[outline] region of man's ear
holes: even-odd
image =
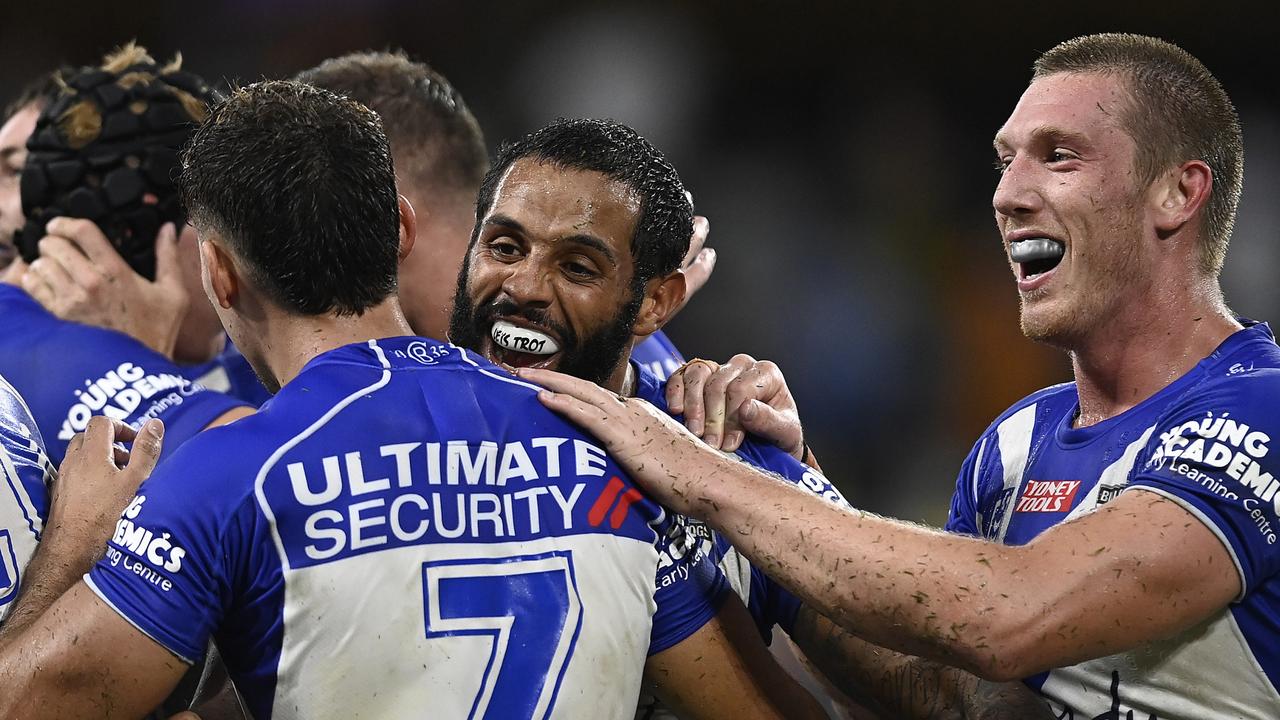
[[[205,288],[211,299],[224,309],[230,309],[240,294],[240,279],[232,258],[215,240],[206,239],[199,245]]]
[[[660,330],[676,313],[682,306],[686,291],[686,279],[683,273],[677,270],[662,278],[655,278],[646,284],[645,294],[635,322],[632,328],[633,336],[646,337]]]
[[[417,219],[412,203],[401,193],[398,197],[399,217],[399,259],[402,263],[412,250],[416,241]]]
[[[1202,211],[1210,196],[1213,184],[1212,171],[1204,161],[1193,160],[1186,162],[1162,176],[1155,182],[1151,199],[1155,228],[1161,238],[1169,237],[1193,219]]]

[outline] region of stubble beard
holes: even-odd
[[[1067,282],[1052,290],[1058,297],[1056,301],[1046,298],[1049,290],[1039,289],[1020,295],[1020,323],[1023,334],[1030,339],[1070,352],[1079,349],[1117,316],[1123,304],[1123,298],[1132,293],[1135,287],[1145,286],[1148,279],[1143,269],[1139,249],[1142,238],[1140,230],[1132,224],[1126,227],[1113,225],[1109,235],[1112,239],[1086,264],[1072,266],[1073,275],[1079,267],[1084,277],[1067,278]],[[1034,303],[1053,303],[1052,306],[1037,309],[1028,307]]]

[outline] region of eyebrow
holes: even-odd
[[[22,147],[11,146],[9,147],[0,148],[0,162],[9,162],[11,158],[22,150]]]
[[[1038,140],[1063,141],[1070,145],[1087,146],[1091,144],[1085,134],[1050,125],[1042,125],[1033,129],[1030,134],[1033,141]],[[1009,147],[1009,143],[1003,133],[998,133],[993,140],[993,146],[996,151]]]
[[[610,263],[616,266],[618,261],[614,252],[605,241],[598,237],[590,234],[576,234],[560,238],[559,241],[585,246],[593,249],[604,255]],[[499,214],[491,216],[484,221],[484,225],[503,227],[524,235],[528,234],[525,228],[516,219]]]

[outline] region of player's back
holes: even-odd
[[[174,456],[140,490],[104,562],[90,576],[97,591],[133,622],[179,655],[191,657],[207,635],[211,630],[254,717],[526,717],[533,718],[630,717],[650,642],[657,554],[652,527],[663,511],[633,489],[599,447],[538,404],[535,390],[456,348],[416,338],[396,338],[336,349],[310,362],[258,415],[198,437]],[[153,552],[141,538],[130,547],[130,536],[163,537],[168,548]]]
[[[47,453],[54,463],[60,463],[73,436],[87,427],[90,417],[101,414],[137,427],[153,416],[163,420],[166,427],[166,456],[217,417],[243,403],[231,397],[211,392],[183,377],[179,368],[169,360],[122,333],[63,320],[51,314],[21,288],[0,282],[0,373],[22,394],[44,440]]]

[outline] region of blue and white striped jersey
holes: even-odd
[[[634,709],[645,658],[687,638],[712,618],[726,582],[706,556],[662,553],[670,521],[666,511],[641,494],[589,437],[540,405],[534,388],[455,346],[408,336],[342,347],[316,357],[254,416],[200,434],[159,466],[124,513],[103,559],[86,578],[91,587],[130,622],[181,658],[194,660],[213,637],[254,718],[434,717],[630,718]],[[664,555],[677,565],[659,570]],[[659,582],[659,572],[681,581]]]
[[[1255,323],[1228,338],[1196,367],[1129,411],[1084,429],[1072,427],[1079,403],[1074,383],[1039,391],[1011,407],[983,434],[962,467],[947,529],[1010,544],[1025,544],[1049,528],[1097,508],[1122,492],[1151,491],[1178,503],[1220,538],[1239,570],[1243,590],[1239,598],[1216,615],[1182,634],[1127,652],[1050,671],[1026,681],[1045,696],[1059,717],[1160,719],[1238,718],[1259,720],[1280,717],[1280,547],[1280,457],[1270,454],[1270,441],[1280,437],[1280,351],[1268,326]]]
[[[13,387],[0,376],[0,475],[3,479],[0,489],[0,622],[7,615],[16,597],[24,568],[33,554],[40,539],[49,504],[49,484],[55,473],[45,454],[43,442],[38,428],[22,398]]]

